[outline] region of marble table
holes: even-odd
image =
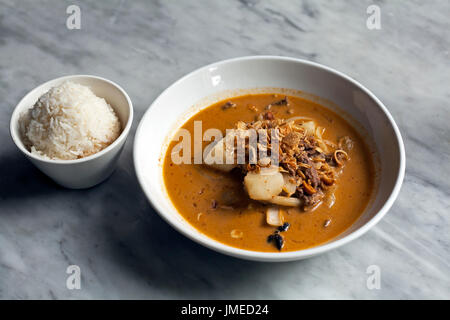
[[[70,1],[26,1],[0,0],[0,299],[130,299],[235,298],[258,299],[373,299],[450,298],[450,104],[449,24],[450,4],[449,0],[433,1],[432,5],[417,1],[260,1],[256,0],[224,1],[125,1],[76,1],[81,10],[81,30],[66,29],[66,9]],[[404,184],[398,199],[388,214],[376,227],[359,239],[339,249],[308,260],[276,264],[243,261],[213,252],[194,243],[172,229],[152,209],[137,184],[132,161],[132,148],[135,129],[144,112],[161,91],[181,76],[203,65],[227,58],[258,54],[281,55],[309,59],[335,68],[355,78],[372,90],[388,107],[398,124],[406,144],[407,166]],[[9,136],[9,121],[13,108],[25,93],[42,82],[65,74],[94,74],[108,78],[122,85],[130,95],[135,107],[135,122],[116,171],[109,179],[97,187],[80,191],[66,190],[56,185],[33,167],[15,147]],[[78,265],[81,270],[81,289],[69,290],[66,286],[68,265]],[[381,29],[368,30],[366,8],[372,4],[380,6]],[[372,264],[380,268],[381,288],[371,290],[367,287],[368,269]]]

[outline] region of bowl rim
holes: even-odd
[[[278,262],[298,260],[311,257],[337,248],[350,242],[358,238],[372,228],[382,219],[392,206],[400,191],[403,181],[405,173],[405,153],[404,144],[398,127],[385,105],[368,89],[357,81],[343,73],[332,68],[318,63],[302,59],[282,56],[260,55],[254,56],[247,56],[228,59],[212,63],[197,69],[180,78],[165,89],[160,94],[151,104],[142,117],[136,131],[133,147],[133,159],[136,176],[141,188],[152,206],[158,214],[161,217],[176,230],[190,239],[212,250],[231,256],[247,260],[270,262]],[[196,232],[187,229],[179,222],[167,215],[151,193],[145,188],[144,179],[139,169],[137,158],[137,146],[140,140],[143,125],[151,114],[152,107],[173,87],[183,81],[214,66],[222,66],[238,62],[252,61],[253,60],[259,60],[280,61],[298,63],[314,67],[333,74],[339,77],[343,80],[351,83],[369,96],[380,110],[386,117],[395,134],[395,142],[399,151],[399,165],[394,187],[390,195],[378,212],[368,221],[363,225],[351,233],[339,239],[335,240],[313,247],[296,251],[280,252],[261,252],[237,248],[220,242],[197,230],[193,227]]]
[[[132,125],[134,115],[132,102],[126,91],[121,86],[114,82],[105,78],[98,76],[83,74],[76,74],[74,75],[68,75],[49,80],[39,85],[27,93],[17,104],[14,109],[10,119],[10,135],[14,143],[20,151],[29,157],[42,162],[48,163],[65,165],[83,163],[100,157],[116,147],[121,141],[127,137]],[[107,83],[119,90],[126,99],[129,111],[128,120],[119,136],[108,146],[98,152],[83,158],[70,160],[54,159],[47,159],[33,154],[25,148],[20,136],[16,135],[14,126],[19,121],[20,113],[26,111],[19,108],[28,97],[38,91],[43,87],[48,85],[53,82],[63,82],[74,78],[87,78],[99,80]]]

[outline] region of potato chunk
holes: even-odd
[[[258,173],[254,172],[248,172],[244,179],[244,185],[250,198],[254,200],[261,200],[266,201],[271,199],[281,193],[282,189],[284,185],[284,180],[282,174],[279,172],[278,167],[270,167],[268,168],[262,168]]]

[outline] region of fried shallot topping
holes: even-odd
[[[253,129],[267,138],[267,144],[258,143],[257,148],[267,148],[268,158],[275,152],[274,147],[278,145],[278,170],[283,176],[285,183],[280,194],[272,195],[272,199],[277,199],[276,204],[287,205],[300,203],[304,210],[311,210],[323,200],[326,195],[328,189],[332,188],[345,163],[349,158],[347,151],[351,149],[353,142],[349,137],[342,137],[336,144],[322,138],[325,128],[317,126],[315,122],[310,119],[301,117],[294,117],[286,120],[276,118],[272,112],[267,111],[258,115],[257,120],[250,122],[240,121],[236,123],[236,129],[246,130]],[[261,159],[255,164],[238,165],[244,174],[258,173],[263,169],[271,166],[270,159]],[[247,157],[257,152],[247,142],[246,147]],[[279,143],[271,145],[273,137],[277,138]],[[247,191],[251,194],[248,189],[253,186],[246,185]],[[247,179],[251,182],[256,179]],[[300,200],[299,202],[289,200]]]

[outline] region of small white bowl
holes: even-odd
[[[11,117],[10,128],[11,137],[16,145],[33,164],[49,177],[62,186],[73,189],[89,188],[105,180],[113,171],[125,142],[133,121],[133,109],[131,100],[125,91],[118,85],[113,82],[103,78],[89,75],[73,75],[59,78],[49,81],[37,87],[27,94],[17,105]],[[70,81],[90,87],[94,94],[106,100],[115,111],[122,125],[122,131],[120,135],[111,145],[97,153],[84,158],[73,160],[51,160],[45,159],[31,153],[24,145],[21,139],[19,128],[19,118],[22,113],[33,106],[40,96],[46,92],[51,88],[66,81]]]
[[[239,58],[218,62],[194,71],[176,82],[167,89],[155,100],[142,119],[136,133],[134,145],[134,163],[137,176],[144,192],[158,213],[176,229],[191,239],[209,248],[225,254],[245,259],[263,261],[287,261],[308,258],[339,247],[359,237],[375,225],[388,212],[399,192],[404,177],[405,163],[404,145],[399,130],[388,110],[376,96],[356,81],[337,71],[317,63],[291,58],[267,56]],[[229,246],[206,236],[189,224],[177,211],[171,202],[165,189],[162,172],[162,162],[169,140],[177,128],[195,111],[223,98],[229,98],[230,93],[240,94],[241,90],[254,88],[282,88],[299,90],[330,101],[340,107],[334,111],[348,114],[359,124],[373,141],[380,157],[378,186],[373,200],[363,214],[351,227],[338,237],[324,244],[308,249],[289,252],[270,253],[245,250]]]

